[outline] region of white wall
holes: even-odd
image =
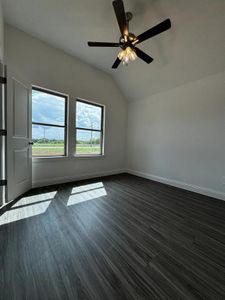
[[[0,61],[3,61],[4,53],[4,20],[3,16],[2,1],[0,0]]]
[[[6,35],[5,44],[7,64],[18,75],[31,83],[69,94],[71,102],[77,97],[95,101],[106,105],[106,154],[104,158],[81,159],[72,157],[61,159],[42,160],[34,163],[33,176],[35,184],[57,182],[94,175],[108,174],[126,167],[126,161],[130,171],[136,174],[220,198],[225,200],[225,72],[219,73],[180,86],[162,93],[156,94],[129,104],[128,111],[128,132],[126,136],[127,114],[127,105],[117,88],[109,76],[96,69],[45,44],[10,26],[6,26]],[[74,117],[73,112],[70,112],[70,119]],[[129,141],[126,146],[126,137]]]
[[[108,75],[60,51],[55,49],[28,35],[12,27],[7,25],[5,33],[5,45],[6,61],[9,69],[17,76],[32,84],[48,88],[57,91],[68,94],[72,105],[77,97],[97,102],[106,105],[105,148],[105,157],[99,158],[75,158],[73,157],[57,159],[47,159],[35,160],[33,167],[33,180],[35,185],[48,184],[54,182],[66,181],[78,178],[88,177],[93,175],[109,174],[125,168],[125,162],[126,140],[127,118],[127,104],[112,80]],[[72,135],[75,117],[73,108],[70,112],[70,131]]]
[[[220,198],[225,199],[225,83],[225,71],[178,87],[163,93],[156,94],[146,99],[141,100],[129,104],[128,121],[128,168],[136,174],[210,195]]]

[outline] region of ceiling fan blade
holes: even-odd
[[[93,47],[119,47],[120,45],[119,43],[107,42],[90,42],[89,40],[88,45],[88,46]]]
[[[128,36],[129,32],[128,31],[128,26],[127,24],[125,11],[123,1],[121,0],[115,0],[114,2],[113,0],[113,5],[117,20],[122,36]]]
[[[117,58],[112,66],[113,69],[116,69],[119,65],[121,62],[121,61],[117,56]]]
[[[171,23],[170,19],[167,19],[155,26],[143,33],[138,36],[137,37],[137,42],[134,44],[138,44],[146,40],[163,32],[171,28]]]
[[[148,64],[150,64],[153,60],[154,59],[138,48],[136,47],[134,48],[137,55],[137,56]]]

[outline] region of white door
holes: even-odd
[[[7,201],[13,200],[31,188],[32,184],[32,158],[31,135],[31,86],[20,79],[13,77],[8,71],[7,82],[7,184]]]

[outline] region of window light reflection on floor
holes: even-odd
[[[16,207],[25,205],[29,205],[30,204],[39,202],[51,199],[53,199],[57,193],[57,191],[52,191],[54,192],[49,192],[35,195],[31,196],[24,197],[22,198],[14,205],[11,207]]]
[[[12,223],[21,220],[25,219],[45,213],[51,202],[54,198],[57,192],[56,191],[54,192],[46,193],[32,196],[24,197],[20,200],[14,205],[12,207],[9,211],[5,212],[1,217],[0,215],[0,225],[2,225]]]
[[[89,184],[76,187],[73,188],[71,194],[80,193],[80,192],[89,191],[95,189],[101,188],[104,187],[104,186],[102,182],[96,182],[98,183]]]
[[[107,193],[102,182],[97,182],[99,183],[90,184],[77,187],[73,188],[67,204],[67,206],[69,206],[77,204],[83,202],[88,201],[102,197],[107,195]]]

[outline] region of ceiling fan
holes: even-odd
[[[122,49],[119,53],[117,58],[112,66],[112,68],[116,69],[122,61],[125,66],[131,61],[134,61],[138,57],[144,61],[148,64],[152,62],[153,58],[148,55],[144,52],[135,46],[144,41],[165,31],[171,28],[171,23],[170,19],[167,19],[157,25],[153,27],[141,34],[137,36],[130,32],[129,31],[129,23],[133,16],[130,12],[125,13],[124,5],[122,0],[115,0],[112,2],[118,23],[120,29],[121,35],[120,39],[118,43],[108,42],[88,42],[89,47],[119,47]]]

